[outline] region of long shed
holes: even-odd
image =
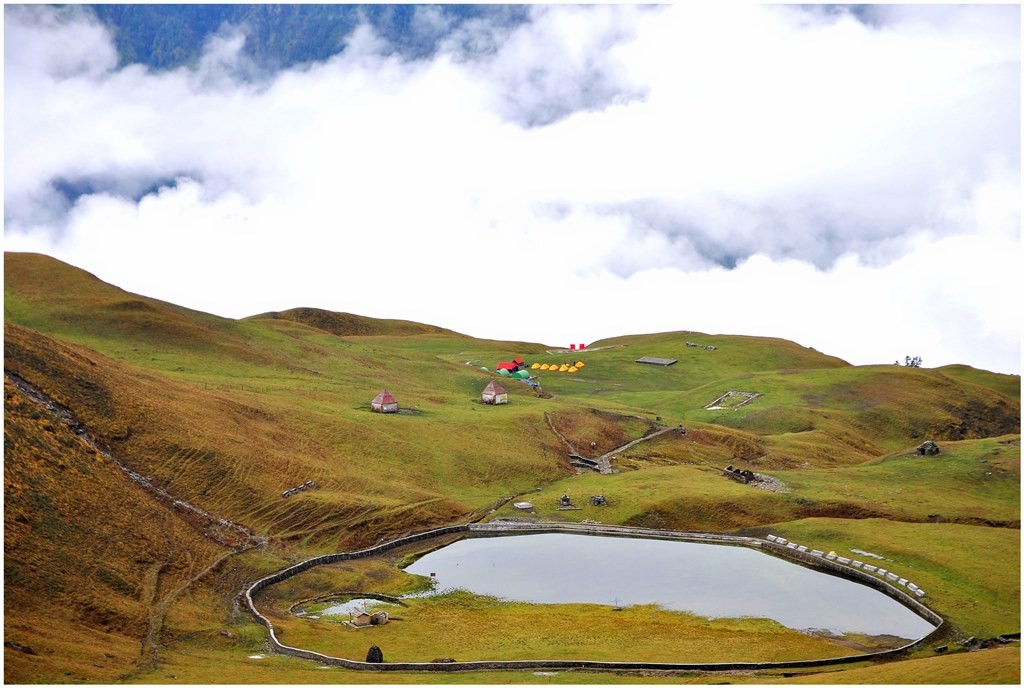
[[[674,365],[677,361],[677,359],[673,359],[656,357],[641,357],[634,362],[639,363],[664,366]]]

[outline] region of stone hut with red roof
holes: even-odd
[[[495,405],[508,403],[508,395],[507,391],[495,381],[491,380],[482,392],[482,403]]]
[[[371,410],[375,412],[384,413],[395,413],[399,411],[399,406],[395,398],[388,390],[384,389],[371,401]]]

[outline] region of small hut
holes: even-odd
[[[384,413],[395,413],[399,411],[399,406],[395,398],[388,390],[384,389],[371,401],[371,410],[375,412]]]
[[[365,627],[373,625],[382,625],[388,623],[389,619],[387,612],[382,610],[371,613],[364,610],[352,616],[350,624],[357,627]]]
[[[495,405],[508,403],[508,395],[507,391],[495,381],[491,380],[482,392],[482,399],[483,403]]]

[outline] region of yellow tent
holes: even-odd
[[[542,367],[540,363],[534,363],[531,365],[531,369],[535,369],[533,370],[540,369]]]
[[[562,364],[558,369],[559,372],[566,372],[569,370],[569,366],[565,364]]]
[[[574,373],[578,371],[578,368],[575,366],[570,366],[567,371],[567,372]]]
[[[575,362],[575,366],[576,368],[580,368],[584,367],[584,362],[580,361]]]
[[[546,364],[541,364],[539,369],[544,370],[548,370],[550,366],[549,365],[545,363]]]

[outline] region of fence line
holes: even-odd
[[[267,628],[272,649],[282,654],[355,670],[390,671],[426,671],[441,672],[495,670],[555,669],[702,671],[724,671],[822,667],[878,659],[891,659],[905,654],[934,635],[943,624],[943,619],[929,608],[883,580],[849,566],[788,548],[783,544],[758,538],[711,533],[688,532],[601,525],[509,522],[464,524],[440,528],[400,538],[362,550],[318,556],[259,579],[240,593],[243,603],[256,620]],[[272,622],[258,611],[252,596],[268,587],[316,566],[371,556],[412,543],[458,533],[483,536],[505,536],[530,533],[568,532],[582,534],[648,538],[747,546],[864,583],[894,598],[937,627],[931,633],[920,639],[895,649],[833,658],[776,662],[677,663],[661,662],[618,662],[583,660],[500,660],[437,662],[394,662],[374,663],[331,656],[283,644],[278,639]]]

